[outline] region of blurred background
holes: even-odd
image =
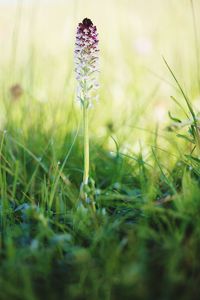
[[[100,41],[100,98],[90,113],[91,135],[99,140],[104,139],[108,136],[113,136],[122,147],[124,151],[137,151],[142,144],[144,149],[152,143],[155,131],[160,131],[160,142],[164,148],[166,143],[171,143],[171,135],[164,130],[169,122],[168,111],[176,115],[182,115],[181,111],[169,97],[173,95],[185,105],[173,79],[164,62],[162,56],[166,59],[193,103],[194,107],[198,110],[200,102],[200,82],[198,48],[199,32],[195,31],[194,22],[199,29],[200,1],[180,0],[152,0],[148,1],[144,0],[45,0],[0,0],[0,39],[1,49],[0,62],[1,114],[0,125],[2,130],[9,126],[8,119],[14,120],[14,124],[23,130],[32,125],[40,119],[42,129],[47,130],[55,129],[61,135],[60,127],[65,131],[75,130],[80,119],[80,108],[75,99],[75,87],[73,55],[76,28],[78,23],[85,17],[89,17],[97,25]],[[107,147],[115,147],[112,139],[108,139]]]

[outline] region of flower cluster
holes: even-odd
[[[97,75],[98,73],[98,59],[99,61],[98,52],[99,52],[98,45],[99,40],[98,39],[98,35],[96,26],[94,26],[91,20],[86,17],[78,26],[76,35],[75,52],[75,68],[77,83],[78,81],[77,94],[78,99],[85,107],[89,107],[92,103],[92,99],[96,98],[95,91],[99,87]]]

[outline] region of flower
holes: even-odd
[[[78,25],[76,34],[75,53],[75,66],[76,78],[78,83],[77,90],[77,97],[81,104],[87,107],[91,106],[92,102],[96,97],[95,96],[96,90],[99,86],[97,75],[98,73],[98,62],[99,58],[98,53],[99,52],[98,45],[99,42],[98,37],[97,28],[93,24],[91,20],[86,18]]]

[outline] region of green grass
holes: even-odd
[[[199,245],[200,241],[199,220],[200,203],[199,198],[200,190],[198,170],[199,160],[194,161],[193,171],[189,171],[190,161],[177,156],[175,165],[167,170],[162,163],[164,159],[155,145],[146,158],[142,153],[136,154],[124,154],[120,152],[121,145],[117,144],[117,149],[111,152],[107,149],[108,137],[103,139],[91,139],[91,174],[96,183],[96,214],[78,203],[80,183],[82,179],[83,151],[82,139],[72,122],[68,129],[63,125],[69,118],[64,119],[62,125],[52,129],[53,121],[49,129],[38,111],[40,107],[36,106],[30,120],[23,115],[21,119],[16,110],[11,114],[6,127],[7,131],[1,131],[1,158],[0,175],[1,197],[1,234],[0,253],[1,257],[0,280],[0,299],[7,299],[156,299],[188,299],[198,296],[198,287],[200,280],[199,267]],[[22,103],[20,111],[25,110]],[[165,158],[170,156],[165,153]]]
[[[0,299],[7,300],[73,299],[78,300],[167,299],[198,299],[200,279],[200,198],[199,120],[197,107],[199,94],[197,62],[198,58],[198,32],[193,32],[192,16],[197,10],[191,10],[191,24],[188,18],[190,5],[185,1],[179,6],[176,1],[166,1],[161,5],[155,0],[150,3],[133,1],[101,1],[95,8],[93,1],[87,0],[84,7],[80,0],[68,3],[66,14],[62,2],[52,7],[45,4],[31,7],[6,8],[12,21],[13,32],[6,17],[2,22],[7,29],[8,38],[2,48],[0,82],[1,109],[0,120]],[[75,25],[85,15],[96,18],[101,37],[101,81],[100,100],[90,112],[90,174],[95,182],[96,213],[79,203],[79,193],[83,175],[83,138],[80,106],[75,104],[75,86],[72,60]],[[131,42],[144,32],[152,41],[154,52],[148,55],[138,54]],[[17,99],[10,96],[10,87],[17,83],[24,89],[21,97]],[[113,12],[110,17],[110,26],[105,27],[105,4],[108,10]],[[62,41],[61,28],[67,27],[65,47]],[[176,28],[168,31],[169,18]],[[160,23],[160,29],[154,24],[155,16]],[[28,23],[30,27],[26,35],[23,31]],[[144,22],[141,29],[138,15]],[[147,69],[157,73],[155,77]],[[193,25],[198,26],[197,17]],[[194,0],[194,7],[200,7]],[[161,82],[156,76],[164,78]],[[164,49],[158,59],[157,55]],[[158,18],[157,9],[161,12]],[[161,60],[164,55],[165,63]]]

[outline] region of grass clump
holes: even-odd
[[[114,151],[111,154],[101,142],[100,146],[95,140],[91,144],[91,171],[96,183],[96,200],[97,210],[96,214],[79,204],[79,184],[82,177],[82,170],[77,168],[82,162],[82,146],[76,132],[69,132],[62,141],[56,137],[61,134],[59,130],[55,130],[53,137],[51,132],[45,132],[43,126],[34,136],[34,127],[25,128],[25,132],[21,132],[10,122],[9,131],[1,133],[1,204],[0,208],[1,218],[1,234],[0,253],[1,257],[0,280],[0,298],[5,299],[66,299],[156,299],[173,299],[177,297],[184,299],[198,296],[199,270],[199,233],[198,216],[200,207],[198,197],[200,190],[197,173],[189,170],[187,163],[178,161],[169,174],[158,163],[158,156],[155,161],[155,152],[145,163],[142,154],[126,156]],[[66,154],[66,145],[73,145],[69,150]],[[46,141],[51,141],[48,146]]]

